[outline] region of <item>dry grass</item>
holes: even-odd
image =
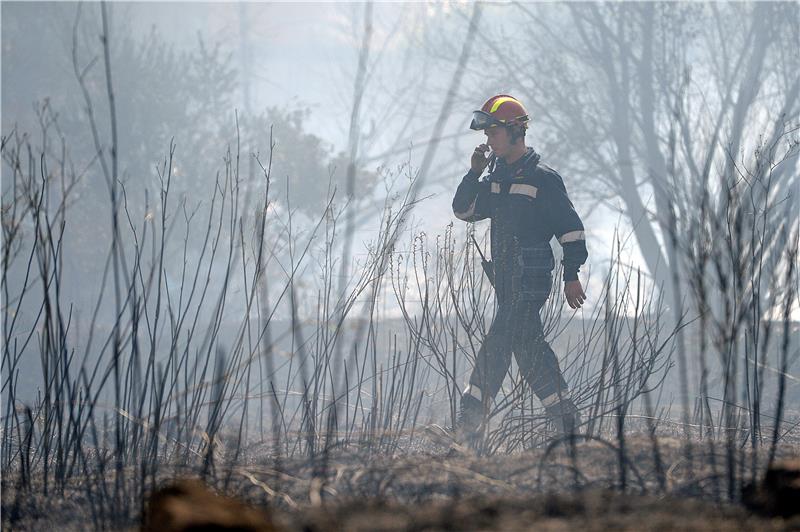
[[[287,530],[493,530],[573,530],[577,528],[638,530],[649,529],[735,530],[739,529],[784,530],[800,526],[800,519],[764,518],[725,498],[724,478],[708,464],[724,462],[725,445],[718,445],[713,456],[699,446],[691,462],[687,461],[684,445],[678,438],[665,437],[659,440],[667,483],[661,486],[649,436],[631,435],[628,444],[632,480],[624,492],[620,489],[616,451],[607,444],[596,441],[576,443],[572,457],[566,446],[549,452],[544,447],[510,455],[482,456],[452,453],[432,442],[428,451],[409,454],[367,456],[354,450],[330,454],[323,470],[320,464],[301,459],[280,461],[252,457],[247,466],[238,466],[209,480],[217,490],[271,514],[277,528]],[[83,488],[77,483],[67,488],[62,496],[25,496],[15,502],[14,490],[3,490],[3,506],[14,511],[15,504],[23,518],[15,522],[14,529],[35,530],[55,526],[64,530],[83,530],[91,520]],[[134,516],[126,523],[118,523],[117,529],[137,528],[141,517]],[[800,447],[782,447],[781,454],[797,456]],[[170,477],[164,476],[157,484],[170,484]],[[178,476],[190,476],[193,472],[186,470]]]

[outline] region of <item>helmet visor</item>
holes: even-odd
[[[473,117],[472,121],[470,125],[470,129],[475,130],[483,130],[490,127],[502,125],[502,123],[490,115],[490,114],[480,110],[473,112]]]

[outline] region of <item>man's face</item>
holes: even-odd
[[[487,143],[490,147],[497,157],[504,157],[508,154],[511,147],[510,137],[506,128],[504,127],[493,127],[485,129],[485,133],[487,137]]]

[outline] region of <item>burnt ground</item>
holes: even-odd
[[[715,530],[786,530],[800,527],[800,519],[792,520],[763,518],[748,512],[742,507],[724,504],[713,504],[694,499],[623,494],[606,491],[591,491],[583,493],[561,494],[547,494],[525,497],[472,496],[463,498],[435,501],[414,505],[354,501],[327,508],[316,508],[301,514],[281,516],[280,522],[289,530],[396,531],[449,530],[500,530],[505,531],[528,530]]]
[[[751,512],[739,502],[741,488],[752,479],[751,467],[762,472],[767,452],[754,455],[736,447],[734,478],[725,464],[730,456],[726,445],[694,442],[690,451],[676,438],[659,438],[656,453],[651,438],[641,435],[628,438],[623,461],[614,442],[595,440],[574,442],[574,454],[566,444],[511,454],[481,456],[468,452],[453,452],[436,442],[412,453],[371,454],[353,449],[338,449],[323,461],[259,459],[261,452],[251,452],[247,462],[231,469],[216,468],[208,483],[216,490],[268,511],[280,529],[301,531],[332,530],[603,530],[777,530],[800,529],[800,518],[768,518]],[[77,483],[61,495],[15,494],[12,486],[3,490],[3,528],[25,530],[83,530],[94,527],[86,487]],[[196,477],[198,471],[184,468],[162,476],[160,486],[177,477]],[[136,529],[140,524],[140,511],[131,511],[131,516],[115,528]],[[796,444],[782,445],[780,456],[798,456]],[[9,521],[9,511],[16,512],[16,522]]]

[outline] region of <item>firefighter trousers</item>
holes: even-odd
[[[511,363],[511,357],[513,352],[523,378],[544,405],[548,405],[567,393],[567,384],[562,375],[556,355],[544,337],[540,311],[545,301],[513,299],[504,305],[501,303],[488,333],[477,355],[474,367],[469,380],[469,385],[462,398],[462,410],[473,410],[480,405],[487,407],[498,392]]]

